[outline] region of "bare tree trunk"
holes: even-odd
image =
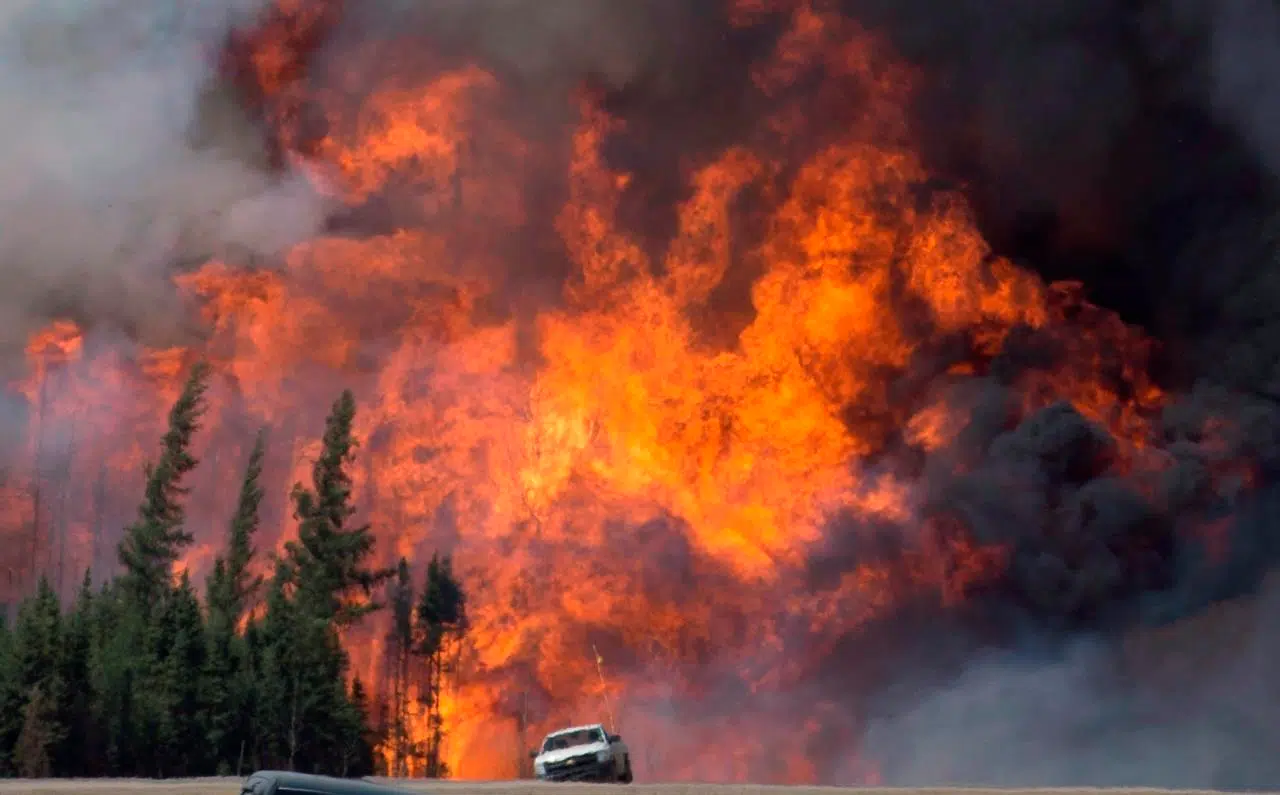
[[[393,671],[391,677],[392,684],[393,756],[392,772],[393,776],[403,776],[405,764],[405,720],[404,695],[405,683],[400,673],[399,661],[402,654],[400,647],[399,639],[396,639],[393,651]]]
[[[398,656],[399,669],[397,673],[397,680],[399,684],[399,702],[397,707],[398,713],[401,717],[402,765],[401,775],[407,776],[410,772],[409,759],[411,755],[412,739],[409,735],[408,724],[410,706],[409,699],[409,691],[411,656],[412,650],[407,641],[399,651]]]
[[[431,697],[428,716],[429,752],[428,760],[429,774],[431,778],[440,778],[444,772],[441,757],[442,735],[440,702],[442,694],[442,672],[445,653],[442,640],[440,647],[431,655],[430,668],[428,674]]]
[[[386,718],[384,722],[386,731],[383,736],[383,742],[390,752],[390,760],[385,771],[388,776],[394,777],[398,768],[399,749],[396,710],[398,684],[395,680],[395,651],[396,641],[394,629],[387,635],[388,645],[383,656],[383,670],[382,687],[387,689],[379,691],[378,697],[386,706],[385,710]]]

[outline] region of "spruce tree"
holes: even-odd
[[[98,771],[100,775],[121,776],[140,776],[139,757],[139,715],[138,658],[143,652],[136,644],[143,631],[142,617],[136,609],[133,600],[125,598],[117,582],[101,590],[95,600],[90,666],[91,689],[96,730],[100,733],[102,756]]]
[[[347,703],[347,708],[344,712],[342,754],[343,763],[339,771],[340,775],[348,777],[360,777],[372,775],[374,771],[374,753],[377,741],[375,734],[371,729],[371,719],[368,696],[361,680],[357,677],[353,680]]]
[[[23,603],[19,611],[14,637],[18,687],[25,696],[21,712],[23,720],[14,754],[14,762],[20,774],[27,775],[35,771],[51,771],[56,749],[67,733],[58,713],[58,706],[67,687],[62,677],[64,669],[64,642],[61,609],[58,598],[47,577],[41,577],[35,594]]]
[[[341,771],[344,743],[349,735],[348,722],[349,706],[345,690],[346,660],[333,622],[312,615],[294,597],[298,589],[296,574],[288,562],[280,561],[268,589],[267,608],[263,623],[262,665],[259,677],[259,722],[264,742],[264,753],[273,765],[292,770],[333,774]]]
[[[4,612],[0,612],[0,776],[9,776],[16,775],[12,757],[12,751],[16,745],[22,724],[23,694],[20,685],[13,633],[8,624],[7,617]]]
[[[252,727],[252,708],[254,701],[254,683],[247,643],[236,629],[260,588],[263,578],[252,576],[250,570],[255,554],[254,539],[260,524],[259,510],[263,492],[260,482],[265,454],[265,432],[260,430],[250,455],[239,494],[236,510],[229,527],[226,547],[214,562],[213,572],[207,580],[208,629],[206,662],[202,678],[202,706],[207,719],[207,739],[214,756],[214,769],[221,774],[238,774]]]
[[[34,779],[51,777],[53,770],[53,749],[60,740],[60,728],[57,723],[55,698],[40,683],[30,690],[22,715],[22,726],[14,752],[15,769],[20,777]]]
[[[302,609],[317,620],[334,622],[338,628],[349,626],[380,606],[370,598],[377,587],[393,576],[395,570],[374,568],[369,563],[374,554],[375,538],[369,525],[349,523],[356,509],[351,505],[352,483],[349,472],[356,443],[352,432],[356,408],[353,395],[348,389],[335,402],[326,421],[322,450],[312,469],[312,485],[310,489],[295,483],[292,494],[298,527],[298,540],[289,544],[289,554],[297,572],[298,599]]]
[[[119,559],[125,569],[123,584],[129,594],[141,605],[156,605],[171,587],[172,567],[194,538],[184,527],[185,512],[181,501],[188,491],[181,483],[198,463],[190,450],[193,439],[205,411],[209,369],[205,363],[197,363],[192,369],[181,393],[169,412],[168,429],[163,437],[161,453],[155,464],[147,464],[145,496],[139,507],[137,520],[127,529],[118,549]]]
[[[421,632],[420,645],[421,653],[430,655],[440,651],[447,641],[461,637],[467,629],[466,595],[454,572],[451,556],[434,553],[428,564],[424,589],[417,608],[418,623]]]
[[[45,695],[56,700],[56,694],[63,688],[59,678],[61,670],[63,646],[61,606],[48,578],[42,576],[38,584],[36,594],[24,602],[20,608],[14,638],[18,662],[19,681],[22,688],[28,690],[43,684]]]
[[[54,765],[59,774],[80,777],[96,775],[92,765],[100,756],[99,735],[96,730],[92,704],[91,658],[94,635],[93,622],[97,608],[90,570],[86,570],[75,601],[64,624],[64,646],[62,678],[65,684],[59,709],[60,718],[67,732],[55,755]]]
[[[443,757],[444,730],[441,703],[446,677],[455,670],[449,654],[457,651],[467,628],[466,597],[461,585],[454,574],[451,556],[435,553],[429,562],[423,591],[417,607],[418,640],[417,653],[427,660],[426,686],[422,696],[428,719],[428,735],[424,751],[426,759],[426,776],[436,778],[448,777],[449,771]]]
[[[296,642],[298,617],[288,594],[293,573],[285,560],[277,560],[265,594],[266,609],[260,627],[254,626],[252,636],[258,639],[253,648],[256,663],[257,698],[254,707],[254,749],[255,765],[259,767],[289,768],[291,747],[296,748],[296,738],[291,735],[295,707],[293,681],[295,670],[293,651]]]
[[[169,713],[163,716],[158,757],[164,767],[156,771],[165,776],[188,777],[203,772],[208,761],[204,713],[200,708],[200,675],[204,667],[206,644],[205,630],[198,600],[188,575],[184,572],[172,597],[167,602],[163,620],[167,625],[170,642],[164,652],[157,684]]]
[[[145,490],[136,521],[127,528],[117,551],[124,570],[116,588],[122,598],[116,606],[116,635],[108,644],[103,696],[113,725],[107,736],[113,765],[143,776],[165,775],[174,765],[168,754],[184,732],[172,712],[182,695],[173,686],[171,657],[178,638],[178,617],[189,595],[173,584],[173,567],[193,538],[186,528],[183,502],[188,490],[182,482],[198,463],[190,448],[207,407],[205,399],[210,371],[204,362],[195,364],[170,412],[158,459],[146,469]]]
[[[250,569],[255,553],[254,540],[260,525],[260,507],[264,494],[260,483],[265,455],[265,430],[260,430],[256,438],[244,474],[234,515],[229,526],[226,550],[215,559],[214,571],[208,582],[208,600],[211,616],[215,614],[219,620],[226,619],[235,627],[251,604],[262,584],[262,578],[253,576]]]
[[[352,432],[356,403],[348,390],[335,401],[325,427],[322,450],[313,467],[311,489],[296,483],[292,493],[299,538],[287,545],[287,558],[279,564],[270,589],[264,627],[263,669],[258,682],[272,692],[261,695],[263,719],[275,727],[262,730],[283,739],[283,748],[273,749],[289,768],[334,773],[346,768],[353,739],[354,712],[346,682],[349,664],[338,633],[378,607],[371,594],[394,573],[371,566],[375,540],[367,524],[353,524],[352,487],[349,471],[356,443]]]
[[[244,728],[235,749],[234,769],[239,777],[245,769],[262,769],[264,765],[261,751],[263,730],[261,723],[261,706],[267,686],[263,672],[263,652],[266,641],[262,628],[263,622],[262,617],[251,617],[246,624],[241,638],[244,657],[243,672],[246,701],[240,716],[244,723]],[[228,766],[231,767],[232,759],[228,758]]]

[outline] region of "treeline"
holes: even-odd
[[[260,432],[250,455],[227,538],[200,593],[186,574],[174,578],[173,569],[193,539],[184,524],[184,479],[197,465],[190,448],[206,408],[207,366],[196,366],[171,410],[159,457],[146,469],[145,492],[136,518],[119,543],[120,574],[96,588],[88,571],[74,603],[63,605],[47,579],[18,608],[11,623],[0,610],[0,775],[28,777],[173,777],[244,774],[253,769],[281,768],[346,776],[413,771],[441,776],[448,772],[441,759],[440,697],[452,649],[465,630],[465,599],[447,558],[433,557],[419,598],[407,562],[395,570],[374,565],[375,539],[368,525],[354,522],[349,471],[355,446],[352,429],[356,403],[348,390],[333,404],[309,487],[297,484],[290,493],[299,536],[268,563],[269,576],[254,575],[265,438]],[[364,683],[349,675],[350,661],[341,643],[342,634],[390,601],[392,608],[391,695],[374,703]],[[410,736],[406,720],[415,709],[425,713],[430,729],[425,736]],[[409,682],[420,683],[410,704]]]

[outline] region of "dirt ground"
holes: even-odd
[[[399,782],[398,786],[408,792],[430,792],[439,795],[567,795],[571,793],[598,795],[611,791],[623,795],[839,795],[846,793],[861,795],[1020,795],[1024,793],[1036,795],[1085,795],[1092,792],[1110,792],[1119,795],[1174,795],[1168,791],[1151,789],[1098,790],[1078,789],[1004,790],[958,789],[945,788],[901,790],[873,788],[803,787],[777,787],[750,785],[669,784],[601,785],[582,784],[550,785],[530,782]],[[0,795],[77,795],[84,792],[93,795],[238,795],[239,779],[220,779],[174,780],[162,782],[120,779],[112,780],[22,780],[0,781]],[[1216,795],[1210,791],[1178,790],[1175,795]]]

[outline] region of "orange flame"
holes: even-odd
[[[964,332],[974,355],[943,369],[940,378],[961,379],[997,353],[1014,328],[1087,328],[1087,335],[1064,335],[1067,367],[1017,384],[1029,409],[1063,398],[1125,440],[1128,465],[1142,463],[1146,419],[1164,398],[1141,369],[1148,342],[1066,286],[1049,286],[991,253],[958,195],[919,196],[927,174],[911,145],[904,109],[912,77],[874,39],[816,4],[741,0],[734,19],[745,26],[766,13],[791,13],[791,29],[754,76],[758,91],[776,97],[803,74],[821,72],[833,87],[856,85],[861,109],[846,129],[815,136],[813,107],[783,101],[750,140],[691,167],[673,233],[658,256],[620,217],[633,176],[611,167],[602,147],[623,123],[586,100],[568,144],[567,196],[554,221],[572,270],[559,303],[529,317],[509,294],[514,273],[539,266],[539,253],[512,249],[538,215],[529,198],[551,148],[527,139],[505,113],[500,79],[474,63],[371,92],[350,112],[356,69],[313,97],[291,64],[290,41],[313,33],[337,4],[291,1],[237,52],[249,52],[248,79],[288,147],[302,97],[326,107],[327,132],[301,156],[323,188],[354,208],[395,189],[408,219],[388,232],[360,237],[320,236],[291,250],[276,270],[246,270],[215,261],[176,280],[201,305],[209,340],[198,350],[131,350],[120,345],[92,351],[76,325],[60,320],[31,339],[24,393],[33,404],[51,371],[65,369],[64,383],[46,392],[45,429],[30,425],[33,446],[52,426],[85,423],[71,481],[92,485],[101,475],[126,514],[166,407],[194,356],[209,358],[218,371],[191,514],[199,542],[181,566],[201,577],[220,538],[253,426],[271,425],[276,506],[288,483],[305,478],[325,408],[343,385],[358,388],[361,452],[354,485],[387,560],[448,546],[463,568],[473,622],[461,668],[442,705],[450,769],[466,779],[515,775],[521,757],[517,729],[531,697],[528,738],[557,724],[599,719],[607,692],[637,753],[637,772],[674,777],[818,782],[817,753],[856,757],[853,741],[823,708],[787,731],[740,731],[711,712],[681,730],[691,741],[670,743],[670,715],[710,694],[688,666],[715,666],[764,703],[801,675],[802,662],[784,663],[787,627],[804,627],[826,649],[908,597],[957,602],[1003,569],[1006,550],[979,547],[942,519],[920,520],[911,480],[861,466],[897,432],[924,452],[946,449],[966,420],[963,409],[940,397],[909,407],[889,388],[933,342]],[[915,528],[904,564],[865,562],[816,592],[806,584],[805,563],[824,541],[830,516],[843,511]],[[104,510],[81,488],[66,519],[78,561],[95,561]],[[742,269],[753,271],[748,321],[719,307],[717,294]],[[735,206],[753,191],[767,198],[768,217],[752,235],[742,232]],[[369,681],[381,680],[380,643],[351,643],[356,672]],[[599,682],[591,645],[618,659],[617,674]],[[278,506],[270,541],[280,544],[294,531]],[[877,781],[874,765],[864,759],[848,767],[863,784]],[[785,160],[811,138],[819,141],[798,165]],[[813,750],[834,736],[847,738],[839,749]],[[4,513],[9,529],[30,520]]]

